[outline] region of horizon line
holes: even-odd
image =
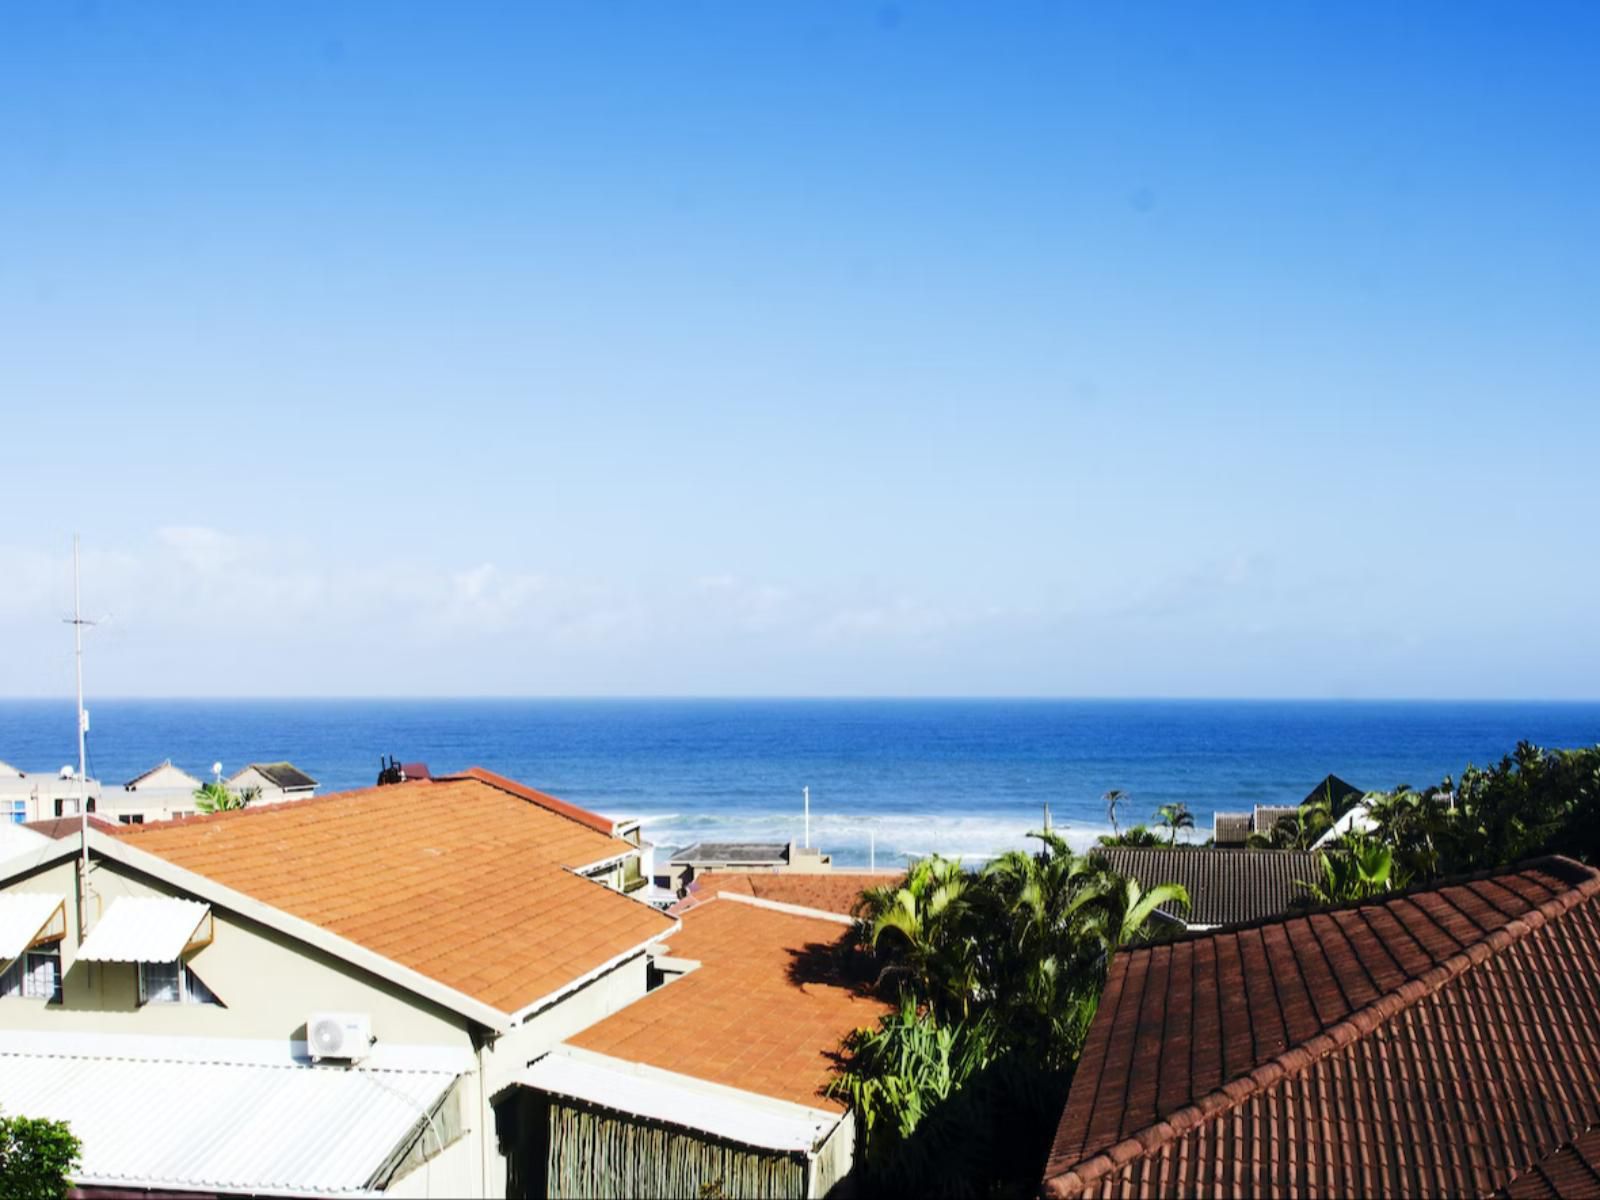
[[[279,694],[156,694],[110,693],[91,698],[96,702],[248,703],[283,702],[388,702],[392,703],[517,702],[819,702],[881,703],[885,702],[1106,703],[1481,704],[1600,704],[1600,696],[1565,697],[1528,695],[1410,696],[1353,695],[1343,696],[1288,695],[1165,695],[1155,694],[1121,695],[1054,693],[880,693],[639,693],[437,693],[379,694],[371,693]],[[48,703],[73,701],[72,694],[33,693],[29,694],[0,694],[0,703]]]

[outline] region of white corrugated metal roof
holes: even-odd
[[[23,953],[64,903],[65,897],[59,894],[18,892],[14,893],[0,893],[0,964],[8,963]]]
[[[573,1098],[626,1114],[711,1134],[744,1145],[768,1150],[811,1153],[841,1119],[839,1115],[707,1083],[657,1069],[563,1046],[533,1063],[519,1079],[524,1085],[560,1096]]]
[[[165,897],[118,897],[110,906],[98,923],[93,925],[76,956],[86,961],[163,963],[177,961],[210,911],[207,905],[197,901]]]
[[[226,1044],[194,1039],[127,1038],[119,1050],[114,1036],[0,1034],[0,1109],[68,1121],[83,1145],[83,1162],[74,1179],[82,1185],[324,1195],[358,1194],[368,1190],[374,1175],[422,1122],[456,1076],[450,1069],[381,1070],[316,1067],[294,1062],[275,1045],[273,1054],[229,1054],[244,1061],[197,1061],[185,1042],[226,1051]],[[176,1047],[171,1057],[161,1051],[163,1039]]]

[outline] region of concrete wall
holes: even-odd
[[[494,1105],[516,1082],[530,1062],[548,1052],[561,1041],[602,1020],[642,997],[647,989],[647,959],[642,952],[499,1037],[481,1052],[483,1095],[482,1124],[491,1133],[486,1147],[485,1189],[480,1195],[504,1198],[509,1160],[494,1137]]]
[[[184,960],[220,999],[223,1005],[139,1004],[136,964],[79,962],[75,858],[5,885],[1,891],[51,892],[66,897],[68,932],[62,944],[63,1000],[59,1006],[42,1000],[0,997],[0,1026],[15,1029],[297,1040],[303,1036],[305,1017],[314,1010],[370,1012],[376,1038],[393,1043],[472,1046],[467,1019],[236,914],[213,907],[214,941]],[[91,912],[106,912],[118,897],[179,894],[159,882],[127,871],[120,865],[95,859],[91,866]]]
[[[427,1160],[393,1183],[385,1191],[384,1195],[419,1200],[480,1195],[479,1184],[480,1168],[478,1138],[468,1133],[446,1147],[443,1152]]]

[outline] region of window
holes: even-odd
[[[20,824],[27,820],[27,800],[23,798],[16,798],[9,801],[9,819],[11,823]]]
[[[123,824],[143,824],[145,820],[144,814],[140,813],[129,814],[126,813],[118,815],[118,821]]]
[[[19,997],[29,999],[41,999],[56,1003],[61,1001],[62,978],[59,946],[38,946],[26,951],[0,977],[0,997]]]
[[[220,1005],[220,1000],[188,966],[177,962],[139,964],[139,996],[141,1004],[183,1004]]]

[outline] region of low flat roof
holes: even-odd
[[[214,1041],[206,1039],[0,1031],[0,1109],[68,1122],[82,1143],[82,1166],[72,1174],[77,1186],[276,1195],[339,1195],[367,1193],[452,1084],[459,1070],[441,1055],[402,1069],[364,1066],[359,1070],[313,1066],[292,1056],[290,1043]]]
[[[702,842],[693,845],[673,855],[669,861],[674,865],[712,865],[720,863],[755,864],[782,864],[788,862],[788,843],[706,843]]]

